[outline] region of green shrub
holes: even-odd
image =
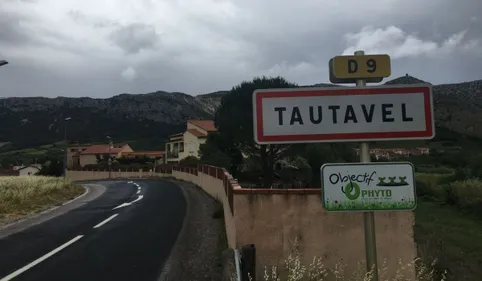
[[[197,168],[197,165],[202,163],[201,162],[198,158],[197,158],[193,156],[187,156],[187,157],[183,159],[179,162],[179,166],[186,167],[192,167]]]
[[[416,176],[416,186],[417,196],[424,197],[428,199],[444,199],[444,192],[441,185],[448,183],[452,181],[453,174],[438,174],[418,173]]]
[[[417,167],[416,170],[417,172],[421,173],[440,174],[453,174],[454,172],[454,170],[450,168],[444,167],[439,167],[420,165],[422,166]]]
[[[444,201],[448,204],[455,205],[465,209],[480,208],[482,205],[482,181],[474,178],[461,181],[457,181],[446,184],[442,187],[445,193]]]

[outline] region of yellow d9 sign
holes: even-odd
[[[332,59],[332,75],[338,79],[363,79],[376,78],[389,77],[391,73],[390,57],[387,55],[366,55],[362,56],[337,56]]]

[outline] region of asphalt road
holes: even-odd
[[[107,188],[105,192],[93,201],[47,221],[0,239],[0,281],[43,280],[75,281],[118,280],[154,281],[158,279],[182,226],[186,210],[186,202],[180,188],[167,181],[142,180],[103,182]]]

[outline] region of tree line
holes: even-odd
[[[225,168],[236,178],[241,181],[260,182],[264,188],[270,188],[274,182],[302,182],[313,187],[320,187],[320,166],[327,162],[342,162],[353,161],[355,157],[352,147],[347,144],[281,144],[259,145],[254,141],[252,95],[255,90],[260,89],[283,88],[294,88],[299,86],[281,77],[257,77],[250,81],[245,81],[235,86],[222,98],[220,106],[215,114],[214,120],[217,131],[209,135],[206,143],[200,146],[200,162]],[[180,165],[187,165],[196,163],[195,159],[188,158],[182,161]]]
[[[245,81],[235,86],[223,96],[220,106],[216,112],[214,118],[217,131],[209,135],[206,143],[200,146],[200,160],[190,157],[181,161],[181,165],[187,165],[203,163],[226,168],[232,175],[240,181],[261,183],[262,187],[269,188],[276,182],[302,182],[311,187],[321,187],[320,168],[324,163],[332,162],[359,162],[354,150],[358,144],[354,143],[310,144],[289,144],[259,145],[254,141],[252,93],[258,89],[287,88],[301,87],[281,77],[257,77],[250,81]],[[448,173],[458,171],[457,174],[467,174],[467,177],[478,176],[482,173],[481,154],[474,153],[473,148],[456,151],[458,157],[454,157],[453,151],[441,153],[433,149],[430,155],[412,156],[408,158],[398,160],[408,160],[414,163],[417,169],[421,172]],[[459,135],[437,127],[437,132],[442,133],[441,137]],[[440,142],[440,136],[433,141]],[[372,159],[372,161],[384,161],[380,160]]]

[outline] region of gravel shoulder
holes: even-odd
[[[165,265],[164,270],[160,278],[161,281],[176,281],[180,280],[201,281],[219,281],[222,279],[223,267],[222,254],[227,247],[227,241],[222,210],[222,205],[198,187],[191,183],[177,181],[173,181],[181,187],[186,197],[187,205],[187,210],[184,225],[168,260]]]

